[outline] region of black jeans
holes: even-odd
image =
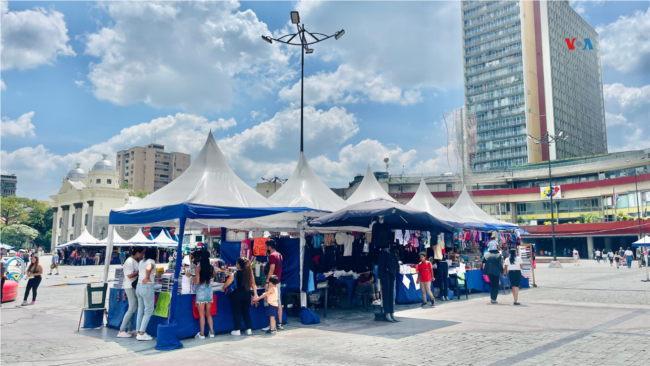
[[[241,326],[242,316],[244,321],[246,329],[252,329],[251,318],[250,313],[251,297],[251,293],[248,291],[236,291],[230,296],[230,301],[232,310],[234,325],[234,330],[240,330]]]
[[[32,301],[35,301],[37,296],[37,289],[41,282],[42,276],[36,276],[30,279],[29,279],[26,287],[26,291],[24,297],[24,301],[27,301],[30,290],[31,288],[32,292]]]
[[[395,292],[396,276],[395,274],[391,274],[386,271],[381,279],[381,294],[383,309],[385,314],[390,314],[394,313]]]
[[[497,275],[488,275],[490,282],[490,292],[491,300],[496,302],[498,294],[499,290],[499,278],[501,278]]]
[[[448,281],[448,264],[446,260],[437,261],[438,273],[441,282],[440,289],[440,297],[447,297],[449,288],[448,287],[449,282]]]

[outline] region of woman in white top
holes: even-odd
[[[633,253],[630,247],[629,246],[625,252],[624,251],[626,263],[629,269],[630,268],[631,270],[631,266],[634,254]]]
[[[574,266],[579,266],[580,264],[579,259],[580,261],[579,253],[575,247],[573,250],[573,254]]]
[[[154,282],[156,265],[155,260],[157,255],[156,248],[150,247],[145,250],[144,259],[139,263],[138,272],[138,284],[136,289],[136,293],[138,300],[137,323],[138,334],[135,339],[142,341],[152,340],[153,338],[146,333],[147,326],[154,311],[155,294],[154,289]]]
[[[514,299],[514,305],[521,305],[518,301],[518,294],[522,279],[523,260],[518,256],[516,256],[516,250],[511,248],[510,252],[510,256],[504,260],[504,278],[507,272],[510,281],[513,295]]]

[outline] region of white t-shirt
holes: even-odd
[[[633,257],[633,252],[630,250],[626,250],[625,252],[625,256],[629,257]]]
[[[609,256],[607,257],[613,258],[614,255],[613,252],[610,251],[607,255]]]
[[[521,257],[517,256],[515,259],[515,263],[511,265],[510,257],[506,257],[504,260],[504,267],[509,271],[513,271],[515,270],[520,271],[521,269],[521,264],[523,264],[523,259],[522,261]]]
[[[573,254],[574,259],[579,259],[579,253],[576,249],[575,251],[574,249]]]
[[[125,278],[123,282],[123,289],[128,289],[132,288],[132,284],[135,280],[135,278],[129,278],[128,275],[135,273],[133,272],[138,272],[139,268],[139,264],[133,257],[129,257],[125,262],[123,266],[123,270]]]
[[[352,256],[353,248],[354,236],[348,234],[345,242],[344,245],[344,251],[343,256]]]
[[[139,273],[138,278],[138,284],[142,284],[142,282],[146,276],[146,269],[148,265],[149,264],[153,264],[153,270],[152,268],[149,278],[152,284],[154,281],[156,268],[155,261],[152,259],[146,259],[148,260],[144,260],[140,261],[138,268]]]
[[[597,256],[601,256],[601,252],[600,251],[596,251],[595,254]]]

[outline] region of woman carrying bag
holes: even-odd
[[[195,270],[195,277],[192,277],[190,271],[186,271],[186,276],[192,279],[195,284],[197,284],[196,291],[196,306],[199,312],[200,326],[200,332],[194,337],[198,339],[205,339],[204,331],[206,319],[210,330],[209,337],[214,338],[213,320],[211,314],[211,310],[213,303],[213,293],[210,280],[217,275],[213,267],[210,263],[209,253],[206,251],[200,251],[200,261]]]
[[[244,321],[247,335],[252,335],[252,326],[250,313],[251,299],[252,301],[251,293],[256,294],[257,289],[254,281],[254,277],[250,261],[244,257],[240,257],[236,263],[237,271],[229,277],[224,285],[224,290],[230,299],[234,323],[234,328],[231,334],[235,336],[241,336],[241,330],[240,332],[242,317]]]

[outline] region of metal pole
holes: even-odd
[[[635,182],[635,199],[637,208],[637,212],[639,228],[639,240],[643,239],[642,228],[641,218],[640,213],[641,200],[638,193],[637,174],[636,169],[634,170]]]
[[[304,55],[305,51],[304,47],[305,46],[301,47],[301,116],[300,139],[300,150],[301,154],[304,150],[303,139],[303,119],[304,97]],[[304,43],[303,35],[301,33],[300,37],[303,43]]]
[[[550,200],[551,210],[551,219],[552,233],[553,255],[553,261],[557,261],[556,246],[555,230],[554,226],[555,226],[553,198],[553,194],[554,192],[552,182],[551,168],[550,149],[550,135],[548,134],[546,135],[547,141],[547,151],[548,159],[549,181]]]

